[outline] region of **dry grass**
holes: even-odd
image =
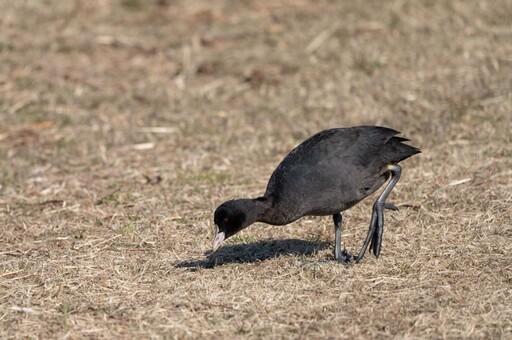
[[[512,34],[510,1],[364,1],[152,1],[132,0],[58,1],[26,0],[0,2],[0,224],[0,338],[157,338],[161,337],[320,338],[512,338]],[[260,195],[272,170],[289,149],[309,135],[326,127],[377,124],[399,128],[424,153],[403,163],[404,174],[391,199],[403,207],[398,213],[388,212],[381,259],[368,256],[362,264],[345,267],[332,261],[333,226],[330,218],[306,218],[284,228],[257,224],[232,239],[214,259],[204,256],[211,244],[213,208],[227,198]],[[367,229],[372,203],[369,199],[346,213],[344,244],[354,252],[360,247]]]

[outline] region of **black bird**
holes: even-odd
[[[224,240],[256,222],[262,222],[273,225],[286,225],[306,215],[332,215],[335,227],[335,259],[346,263],[355,259],[357,263],[362,259],[370,242],[372,251],[377,258],[380,253],[384,221],[383,208],[397,210],[396,206],[386,203],[386,199],[400,178],[401,168],[397,163],[422,151],[417,148],[403,143],[409,139],[396,136],[399,132],[389,128],[374,126],[359,126],[357,127],[328,129],[313,135],[290,152],[277,167],[270,178],[264,195],[254,199],[239,199],[226,201],[215,210],[214,219],[217,228],[212,251],[217,250]],[[357,256],[353,256],[341,249],[341,234],[342,212],[350,208],[380,188],[391,177],[390,181],[374,204],[368,234],[361,250]]]

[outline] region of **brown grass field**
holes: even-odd
[[[305,1],[50,0],[0,1],[0,338],[180,338],[363,338],[512,338],[512,1],[486,1]],[[401,208],[399,212],[388,211],[381,258],[368,254],[362,263],[345,266],[333,260],[334,230],[331,217],[309,217],[281,227],[256,224],[230,239],[214,256],[208,256],[213,236],[212,211],[226,199],[262,195],[271,172],[288,151],[311,134],[326,128],[361,124],[384,125],[399,130],[424,152],[402,163],[404,174],[389,200]],[[374,195],[345,213],[343,244],[352,252],[358,251],[367,232]]]

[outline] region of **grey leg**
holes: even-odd
[[[341,213],[333,214],[333,219],[335,227],[335,243],[334,254],[336,260],[346,264],[353,260],[354,256],[350,254],[345,250],[341,248],[341,242],[342,226],[341,228],[342,221],[342,217]]]
[[[388,165],[388,169],[391,174],[391,178],[387,186],[374,204],[372,214],[369,230],[361,251],[356,258],[356,262],[359,262],[364,256],[370,242],[371,240],[371,247],[372,251],[377,258],[380,254],[384,222],[384,218],[383,209],[398,210],[396,206],[386,203],[387,198],[400,178],[401,172],[401,167],[398,165]]]
[[[380,249],[382,240],[383,229],[384,225],[384,220],[383,205],[381,204],[374,204],[374,207],[375,205],[374,211],[377,215],[377,224],[375,233],[374,233],[370,243],[370,249],[376,257],[379,257],[380,253]]]

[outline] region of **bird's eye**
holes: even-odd
[[[228,218],[224,218],[222,223],[224,224],[222,225],[227,225],[228,221]]]

